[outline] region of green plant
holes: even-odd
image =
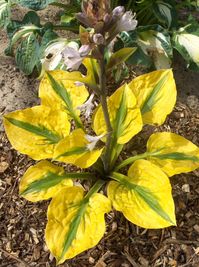
[[[198,1],[179,1],[171,0],[167,1],[161,0],[142,0],[140,1],[126,1],[126,7],[135,11],[138,22],[138,27],[134,31],[127,33],[121,33],[120,40],[121,41],[118,47],[129,46],[130,45],[138,48],[135,54],[130,57],[128,61],[129,64],[140,64],[149,68],[157,68],[155,69],[168,68],[171,66],[173,58],[173,52],[175,48],[183,57],[187,63],[188,67],[195,70],[198,70],[199,64],[199,54],[198,50],[199,38],[198,32],[199,24],[190,14],[190,10],[186,11],[186,16],[182,19],[180,16],[181,12],[186,8],[194,10],[198,7]]]
[[[107,1],[102,1],[93,7],[93,2],[84,2],[82,13],[77,14],[77,18],[92,29],[88,31],[81,29],[80,37],[82,45],[78,52],[68,45],[63,53],[67,63],[72,68],[83,63],[86,71],[84,76],[78,71],[69,72],[62,70],[47,72],[42,79],[39,90],[41,105],[23,110],[15,111],[4,116],[4,124],[7,135],[14,148],[36,160],[42,160],[27,170],[21,180],[19,187],[21,196],[31,201],[38,201],[52,198],[47,213],[48,221],[45,234],[47,245],[59,264],[96,245],[102,237],[105,231],[105,225],[104,214],[110,211],[112,207],[121,212],[131,222],[146,228],[161,228],[176,225],[175,212],[169,177],[179,173],[192,171],[199,167],[199,148],[187,139],[176,134],[167,132],[157,132],[151,135],[147,143],[147,149],[145,153],[127,157],[122,153],[125,149],[125,145],[140,132],[144,124],[161,125],[172,110],[176,101],[176,88],[171,69],[155,71],[135,78],[129,84],[124,84],[109,97],[107,87],[110,70],[124,59],[128,58],[135,50],[131,48],[124,48],[114,53],[109,53],[110,43],[122,31],[124,26],[130,30],[135,28],[137,23],[134,19],[132,13],[126,13],[122,7],[118,7],[112,10]],[[75,165],[82,169],[75,172],[65,172],[63,168],[53,163],[57,161]],[[92,102],[94,93],[99,104],[93,113],[92,122],[92,129],[87,130],[90,123],[84,124],[82,118],[88,119],[94,106]],[[90,189],[86,191],[82,185],[73,185],[74,180],[87,180]],[[93,92],[87,101],[89,94],[85,84]],[[130,164],[129,170],[125,169]]]
[[[10,40],[10,44],[6,50],[5,53],[10,56],[15,56],[17,66],[26,74],[29,75],[35,72],[36,75],[39,75],[42,70],[42,59],[45,55],[45,49],[54,41],[61,40],[56,32],[59,30],[70,30],[76,32],[78,31],[79,26],[73,14],[80,11],[80,0],[74,0],[72,4],[64,4],[57,1],[50,0],[48,1],[40,1],[32,0],[34,1],[18,0],[0,0],[0,27],[4,27]],[[59,13],[60,17],[60,24],[56,25],[51,22],[41,23],[39,15],[35,12],[47,7],[48,5],[55,6],[61,9]],[[26,13],[22,21],[17,20],[13,20],[11,16],[13,9],[19,5],[25,7],[31,10]],[[66,44],[70,41],[64,37],[61,42]],[[57,67],[55,65],[53,68]]]
[[[11,56],[15,55],[16,63],[22,71],[28,75],[34,72],[37,75],[43,76],[43,70],[50,70],[64,68],[60,51],[68,42],[72,41],[72,46],[77,47],[80,42],[78,37],[74,39],[68,38],[60,38],[57,31],[61,29],[68,30],[78,33],[79,26],[83,22],[78,22],[75,17],[75,13],[80,12],[82,0],[71,0],[69,4],[63,4],[56,0],[46,1],[32,1],[0,0],[0,25],[6,28],[10,41],[10,45],[6,50],[6,54]],[[141,65],[151,69],[170,68],[173,58],[173,51],[176,50],[181,54],[186,61],[189,68],[198,70],[199,60],[198,43],[199,45],[198,22],[191,16],[186,15],[186,18],[181,19],[179,15],[183,9],[188,9],[187,14],[189,14],[191,9],[194,12],[198,7],[198,1],[156,0],[127,1],[113,0],[111,2],[113,8],[119,5],[125,5],[126,10],[131,10],[136,13],[136,17],[138,21],[138,27],[132,31],[128,31],[124,30],[118,37],[114,47],[114,52],[123,47],[137,47],[136,52],[128,59],[127,63],[134,65]],[[60,24],[54,25],[52,21],[42,25],[39,17],[35,11],[42,9],[50,5],[60,7]],[[16,21],[11,19],[11,10],[14,5],[21,5],[33,10],[27,13],[22,21]],[[113,70],[114,77],[119,83],[128,73],[128,69],[124,63]],[[50,56],[55,58],[54,62],[46,63]]]

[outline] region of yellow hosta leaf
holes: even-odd
[[[35,106],[35,107],[17,111],[7,114],[4,118],[4,122],[5,130],[9,140],[14,148],[21,153],[29,155],[32,159],[39,160],[49,158],[53,156],[55,144],[68,135],[70,131],[70,124],[66,113],[62,111],[52,111],[49,107],[43,106]]]
[[[133,47],[124,47],[112,54],[106,67],[107,71],[111,71],[114,68],[123,63],[135,52],[137,48]]]
[[[86,139],[86,135],[83,130],[79,129],[78,129],[76,130],[75,130],[68,136],[64,139],[56,146],[54,155],[54,159],[62,162],[74,164],[82,168],[87,168],[94,164],[100,156],[102,152],[103,149],[95,149],[89,150],[89,146],[90,142]]]
[[[56,257],[58,265],[62,263],[67,259],[73,258],[78,254],[96,245],[100,240],[102,238],[105,231],[105,225],[104,214],[110,211],[111,207],[110,202],[106,197],[99,193],[95,193],[88,198],[84,197],[84,192],[82,188],[78,187],[70,187],[62,190],[51,202],[48,209],[48,223],[47,223],[45,236],[47,245],[51,252]]]
[[[28,200],[33,202],[43,200],[45,200],[53,197],[60,192],[63,188],[64,187],[71,187],[73,184],[72,180],[63,176],[64,172],[64,169],[53,164],[47,161],[42,161],[33,166],[31,166],[25,173],[20,182],[19,189],[21,195]]]
[[[143,122],[146,124],[155,124],[159,125],[163,124],[168,114],[170,114],[172,111],[176,102],[176,87],[175,82],[171,68],[166,70],[159,70],[148,73],[140,76],[134,79],[129,85],[129,86],[136,97],[139,106],[142,114]]]
[[[83,63],[87,70],[87,74],[82,81],[83,82],[87,84],[88,85],[94,85],[94,87],[97,83],[96,78],[98,78],[99,72],[99,65],[96,59],[89,58],[85,58],[82,63]]]
[[[56,81],[63,84],[66,90],[59,88],[59,90],[55,90],[51,85],[49,80],[46,75],[45,75],[40,84],[39,91],[39,96],[43,105],[49,106],[54,109],[61,109],[65,110],[67,105],[67,95],[68,93],[70,97],[69,97],[72,104],[72,108],[75,109],[79,106],[83,104],[85,102],[89,95],[87,90],[85,86],[84,85],[80,86],[76,86],[74,83],[75,81],[79,81],[83,78],[80,72],[69,72],[61,70],[57,70],[49,72]]]
[[[133,223],[141,227],[148,228],[160,228],[167,227],[171,225],[175,225],[175,221],[174,204],[171,192],[171,186],[168,178],[164,172],[157,166],[145,160],[137,160],[129,169],[128,173],[128,177],[121,174],[116,173],[112,173],[112,177],[118,181],[111,181],[108,186],[108,197],[112,202],[115,209],[122,212],[127,219]]]
[[[118,89],[108,100],[108,109],[111,122],[113,130],[114,137],[118,144],[125,144],[135,135],[142,129],[142,120],[141,116],[140,109],[136,107],[136,99],[134,95],[128,85],[124,85]],[[106,134],[107,132],[106,125],[101,105],[97,109],[94,115],[93,122],[93,128],[97,135]]]
[[[173,133],[165,132],[152,134],[147,143],[147,151],[155,154],[148,157],[148,161],[149,160],[159,166],[168,176],[172,176],[180,173],[193,171],[199,167],[199,148],[190,141],[179,135]]]

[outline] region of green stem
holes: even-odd
[[[98,192],[105,183],[106,182],[102,180],[98,180],[88,192],[85,197],[84,200],[86,203],[93,194]]]
[[[114,170],[115,171],[117,171],[122,168],[130,164],[139,159],[143,159],[150,155],[150,154],[146,152],[147,153],[140,154],[129,158],[123,161],[117,166],[116,167]]]
[[[92,168],[98,172],[99,174],[103,176],[104,174],[104,170],[103,166],[104,168],[102,160],[100,157],[95,163],[96,164],[92,165]]]
[[[102,107],[103,112],[106,124],[107,131],[106,148],[105,154],[104,157],[104,163],[105,173],[108,173],[109,171],[110,165],[111,151],[111,147],[112,131],[113,131],[112,127],[108,110],[107,99],[106,100],[107,95],[106,88],[106,72],[104,56],[104,48],[103,46],[102,53],[102,58],[100,61],[100,76],[99,74],[100,89],[101,93],[100,100]]]
[[[98,95],[98,98],[101,94],[101,93],[97,85],[89,84],[90,83],[85,83],[85,85],[91,89],[92,90],[93,90],[97,97]]]
[[[118,182],[122,183],[122,181],[125,181],[125,176],[127,179],[128,177],[120,173],[115,172],[111,172],[109,176],[109,178],[110,178]],[[126,182],[128,182],[128,178],[127,180]]]
[[[56,30],[62,30],[71,31],[77,33],[79,32],[79,27],[78,26],[74,26],[60,25],[53,25],[53,29]]]
[[[115,154],[112,148],[112,150],[113,154],[112,152],[111,163],[111,170],[112,170],[115,164],[115,163],[117,160],[124,146],[125,145],[121,145],[116,143],[116,145],[113,141],[112,144],[113,142],[113,146],[115,146]]]
[[[151,156],[155,156],[161,154],[161,150],[161,149],[154,152],[146,152],[142,154],[137,155],[129,158],[123,161],[117,166],[116,167],[114,170],[115,171],[117,171],[122,168],[136,161],[136,160],[143,159],[144,159]]]

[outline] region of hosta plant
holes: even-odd
[[[64,4],[59,1],[53,0],[47,0],[43,1],[39,0],[33,0],[29,1],[25,0],[0,0],[0,27],[4,27],[10,40],[9,45],[5,51],[6,55],[15,56],[16,64],[25,74],[29,75],[33,73],[39,75],[42,70],[42,60],[46,54],[45,50],[48,48],[47,52],[50,54],[51,48],[51,44],[61,39],[58,34],[58,30],[66,30],[76,32],[78,32],[78,26],[77,21],[73,15],[80,10],[80,6],[81,0],[73,0],[71,4],[66,0]],[[60,9],[56,11],[59,18],[59,22],[49,21],[44,23],[37,12],[49,6],[55,6]],[[12,18],[12,13],[14,9],[19,7],[23,7],[29,10],[28,11],[22,20],[17,20]],[[62,43],[67,43],[71,41],[66,38],[62,38]],[[58,63],[52,66],[53,68],[57,67]]]
[[[84,75],[78,71],[71,71],[57,70],[46,72],[40,83],[39,94],[41,105],[9,113],[4,118],[4,124],[7,135],[13,147],[22,153],[28,155],[39,162],[27,170],[21,179],[19,187],[20,195],[30,201],[38,201],[52,199],[48,207],[45,239],[49,249],[59,264],[96,245],[105,234],[105,222],[104,215],[114,209],[121,212],[131,222],[141,227],[154,229],[167,227],[176,225],[175,211],[170,179],[173,175],[194,170],[199,167],[199,148],[190,141],[174,133],[166,132],[156,132],[152,134],[147,142],[145,153],[132,156],[130,151],[123,152],[126,148],[126,144],[141,131],[144,125],[161,125],[174,107],[176,100],[176,87],[171,69],[163,69],[139,76],[128,83],[124,83],[110,95],[108,94],[110,70],[132,54],[132,48],[124,48],[113,54],[109,53],[112,41],[122,31],[124,26],[130,30],[134,29],[137,23],[133,17],[133,13],[126,13],[121,6],[111,10],[108,1],[99,1],[98,5],[93,7],[91,0],[84,3],[82,12],[77,15],[78,19],[92,30],[88,32],[80,29],[80,38],[83,44],[78,51],[74,52],[70,45],[66,46],[64,57],[71,68],[84,63]],[[66,172],[62,163],[77,166],[76,171]],[[87,180],[86,187],[84,181]]]
[[[65,30],[77,33],[80,25],[85,25],[88,31],[92,28],[81,20],[77,20],[75,14],[81,11],[81,6],[86,0],[74,0],[66,1],[52,0],[44,1],[34,0],[30,1],[24,0],[0,0],[0,25],[6,29],[10,42],[8,47],[5,52],[10,56],[15,56],[16,64],[26,75],[33,74],[43,76],[43,70],[67,69],[63,61],[62,53],[66,44],[72,41],[71,45],[77,52],[80,39],[75,37],[60,38],[59,30]],[[120,35],[118,35],[112,50],[110,48],[109,53],[115,52],[123,47],[137,47],[136,52],[129,57],[128,64],[145,66],[149,69],[153,69],[170,68],[173,60],[173,51],[177,50],[187,62],[187,66],[195,70],[199,69],[199,54],[198,50],[199,38],[198,30],[199,26],[198,22],[191,17],[186,16],[183,20],[180,14],[187,10],[185,14],[194,14],[198,7],[198,1],[194,0],[181,1],[173,0],[146,0],[138,1],[127,0],[123,1],[117,0],[111,0],[111,7],[114,8],[120,5],[124,5],[127,10],[136,13],[136,17],[138,22],[138,27],[130,31],[126,26],[122,30]],[[56,11],[59,22],[49,21],[45,23],[41,20],[37,11],[49,7],[55,6],[60,9]],[[120,82],[124,77],[128,75],[128,68],[124,62],[112,70],[112,74],[117,82]],[[21,21],[12,19],[12,10],[18,5],[30,9]],[[89,2],[97,5],[100,1],[96,0]]]
[[[161,69],[162,68],[168,68],[171,66],[173,59],[173,53],[176,49],[180,53],[185,60],[188,67],[194,70],[199,70],[199,53],[198,49],[199,41],[199,36],[198,32],[199,26],[198,22],[190,14],[190,9],[192,15],[196,11],[199,5],[198,1],[158,0],[150,0],[134,1],[128,0],[126,1],[118,1],[122,4],[125,2],[126,8],[135,12],[138,22],[138,26],[134,31],[121,33],[117,47],[133,46],[137,47],[137,51],[129,58],[128,63],[131,64],[137,64],[151,68]],[[181,14],[187,14],[183,16],[183,18]]]

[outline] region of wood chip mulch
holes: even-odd
[[[59,266],[68,267],[85,267],[89,266],[98,267],[155,267],[159,266],[184,267],[199,267],[199,171],[195,171],[187,174],[182,174],[171,178],[171,182],[173,187],[173,194],[176,206],[177,223],[177,227],[172,227],[161,230],[148,230],[137,227],[126,220],[121,213],[113,211],[106,216],[107,228],[105,236],[97,246],[64,263]],[[29,266],[44,267],[52,267],[56,266],[54,258],[49,253],[44,241],[44,230],[46,222],[46,212],[49,201],[45,201],[36,203],[29,202],[19,196],[18,191],[18,183],[20,178],[28,167],[32,165],[34,161],[12,149],[4,133],[0,134],[0,175],[1,179],[0,186],[0,267],[25,267]],[[199,146],[199,116],[197,109],[192,110],[182,103],[178,103],[175,109],[169,117],[164,125],[158,128],[151,127],[147,127],[143,130],[142,135],[137,135],[134,140],[126,148],[126,153],[134,155],[134,151],[143,152],[149,135],[154,131],[171,131],[182,135]]]

